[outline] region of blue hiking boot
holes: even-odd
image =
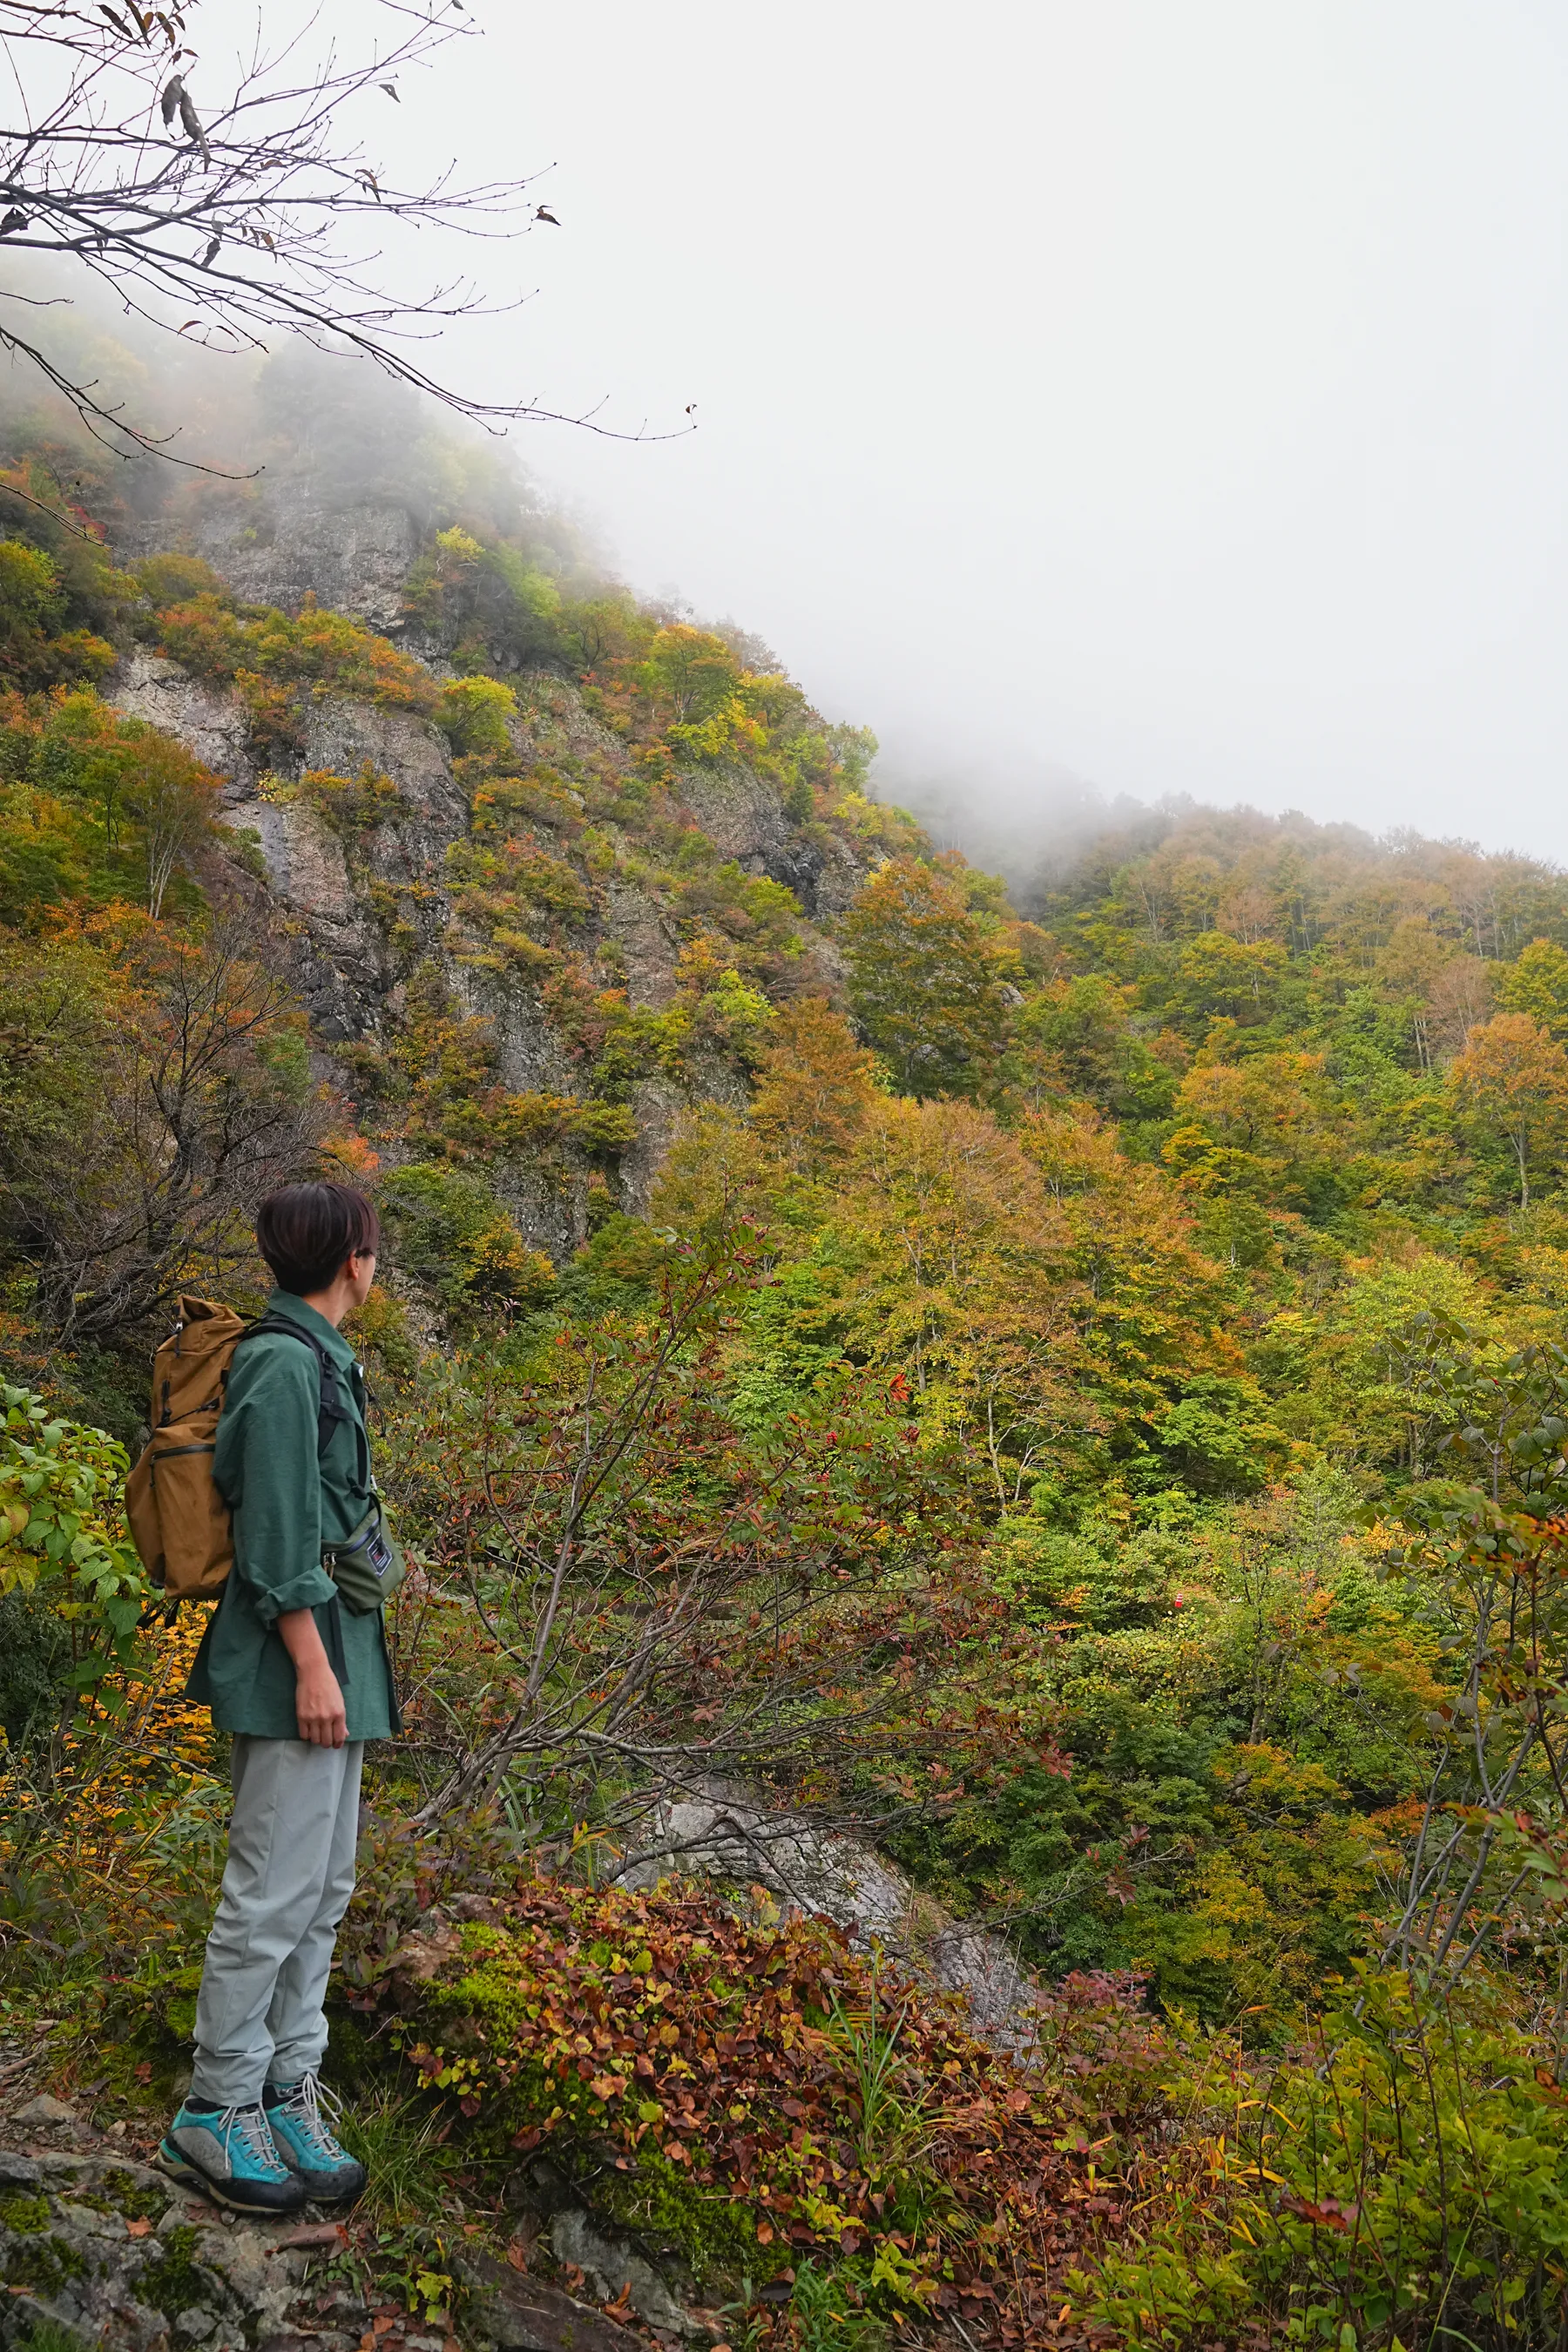
[[[222,2108],[187,2100],[180,2108],[162,2142],[155,2160],[160,2169],[181,2185],[198,2189],[222,2205],[240,2213],[272,2215],[294,2213],[305,2203],[307,2190],[295,2173],[281,2160],[262,2105]]]
[[[315,2202],[338,2203],[356,2199],[366,2186],[366,2169],[338,2142],[328,2119],[341,2117],[342,2103],[312,2074],[306,2074],[293,2084],[266,2084],[263,2095],[266,2113],[279,2154],[302,2185],[306,2196]]]

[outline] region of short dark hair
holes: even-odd
[[[259,1207],[256,1227],[257,1243],[279,1287],[299,1297],[330,1286],[351,1255],[379,1250],[380,1224],[375,1208],[361,1192],[341,1183],[320,1181],[284,1186],[268,1197]]]

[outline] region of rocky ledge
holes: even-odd
[[[345,2241],[335,2223],[288,2218],[265,2227],[236,2219],[181,2193],[150,2166],[129,2157],[0,2149],[0,2273],[8,2294],[0,2313],[0,2343],[23,2347],[47,2326],[83,2344],[152,2352],[180,2345],[215,2352],[289,2352],[309,2341],[320,2352],[352,2352],[374,2324],[374,2312],[346,2286],[316,2284]],[[446,2336],[401,2334],[406,2352],[443,2352]],[[61,2109],[61,2103],[45,2098],[24,2111]]]
[[[619,2236],[601,2233],[544,2167],[519,2183],[514,2236],[504,2259],[479,2242],[452,2256],[463,2294],[461,2320],[425,2322],[365,2289],[367,2269],[354,2230],[313,2210],[267,2223],[244,2221],[176,2188],[148,2162],[92,2130],[65,2101],[43,2093],[5,2117],[0,2158],[0,2344],[5,2352],[69,2343],[117,2352],[649,2352],[652,2345],[710,2346],[723,2333],[714,2314],[686,2309],[658,2266]],[[628,2324],[621,2325],[534,2268],[539,2254],[553,2257],[585,2291],[618,2304]]]
[[[647,2352],[649,2340],[524,2268],[524,2236],[505,2262],[477,2247],[458,2263],[468,2297],[460,2334],[366,2294],[350,2230],[313,2210],[268,2222],[246,2221],[174,2187],[149,2164],[87,2127],[65,2101],[42,2093],[6,2119],[0,2159],[0,2346],[6,2352],[68,2342],[113,2352]],[[606,2248],[573,2245],[592,2288],[606,2288]]]

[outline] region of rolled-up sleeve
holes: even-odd
[[[311,1354],[289,1338],[260,1337],[237,1349],[219,1426],[214,1462],[214,1479],[232,1510],[236,1575],[243,1580],[261,1624],[270,1627],[279,1615],[331,1601],[336,1589],[321,1564],[321,1493],[316,1469],[319,1374]]]

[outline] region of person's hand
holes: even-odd
[[[296,1670],[296,1714],[300,1738],[306,1743],[331,1748],[341,1748],[346,1741],[346,1713],[342,1689],[331,1665],[310,1608],[279,1614],[276,1626]]]
[[[296,1684],[296,1712],[300,1738],[310,1744],[331,1748],[342,1747],[346,1738],[346,1717],[344,1699],[338,1680],[323,1656],[319,1662],[311,1661],[298,1669]]]

